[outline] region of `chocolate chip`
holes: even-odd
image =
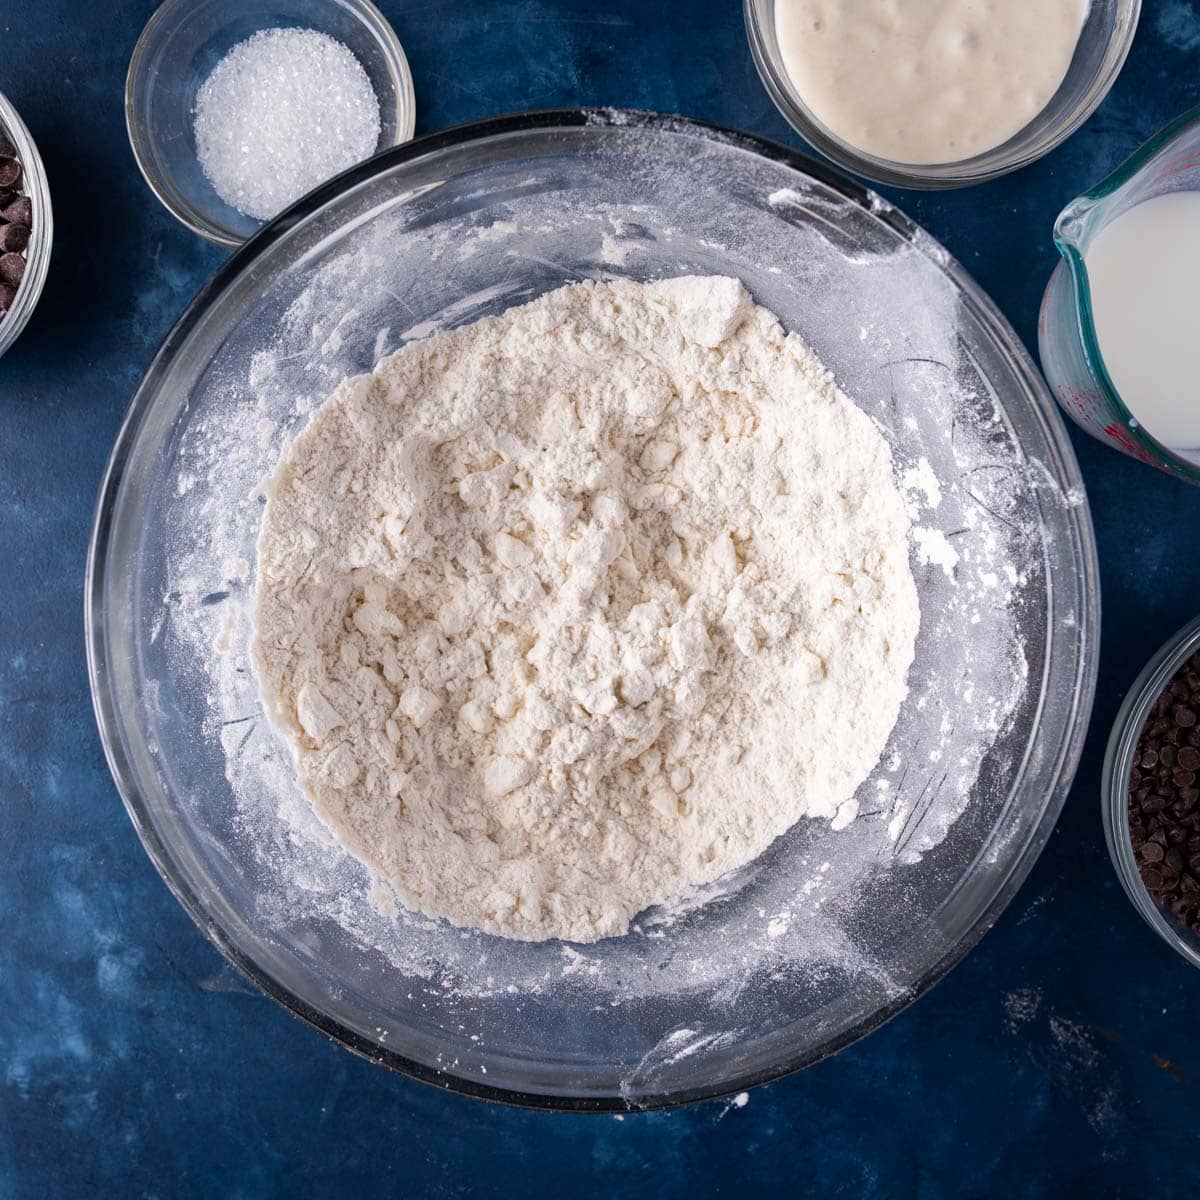
[[[20,253],[13,252],[0,254],[0,279],[16,288],[21,282],[25,269],[25,260]]]
[[[26,226],[28,228],[32,228],[32,202],[29,196],[18,196],[13,199],[3,208],[2,213],[5,221]]]
[[[1130,773],[1128,796],[1130,843],[1137,859],[1142,880],[1158,906],[1177,915],[1186,924],[1200,934],[1200,726],[1196,717],[1200,709],[1200,652],[1181,669],[1157,697],[1141,733]]]
[[[23,174],[22,167],[10,138],[0,129],[0,317],[9,312],[13,305],[25,271],[26,262],[23,254],[29,242],[33,225],[33,209],[31,197],[19,193]]]
[[[29,240],[30,232],[29,228],[20,224],[7,224],[0,227],[0,251],[7,252],[19,252],[25,249]]]

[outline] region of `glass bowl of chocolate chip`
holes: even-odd
[[[1200,967],[1200,621],[1198,617],[1162,647],[1141,673],[1122,706],[1110,739],[1103,771],[1104,820],[1107,843],[1122,885],[1142,917],[1187,960]]]
[[[49,262],[52,240],[52,219],[48,185],[42,161],[32,137],[19,115],[4,95],[0,92],[0,355],[4,354],[15,341],[27,323],[40,296]]]

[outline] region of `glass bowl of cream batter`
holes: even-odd
[[[1088,506],[1061,416],[1017,337],[965,272],[921,228],[841,174],[772,143],[678,118],[612,110],[568,110],[487,120],[392,149],[311,194],[252,239],[204,287],[167,337],[137,391],[115,446],[99,499],[86,583],[90,681],[107,756],[132,821],[158,870],[205,935],[270,998],[358,1054],[443,1088],[535,1107],[586,1110],[660,1107],[737,1091],[816,1062],[876,1028],[924,992],[980,940],[1015,892],[1050,834],[1080,755],[1097,668],[1098,582]],[[312,412],[340,382],[414,339],[471,322],[581,279],[656,279],[687,274],[733,276],[810,345],[888,441],[913,525],[911,563],[922,612],[908,695],[881,761],[859,790],[854,821],[801,820],[750,864],[671,904],[641,912],[626,935],[578,945],[497,937],[412,912],[332,838],[298,787],[291,756],[266,719],[249,653],[263,481]]]
[[[874,0],[829,6],[817,0],[744,0],[744,15],[751,52],[767,93],[786,120],[808,143],[843,168],[875,182],[894,186],[932,189],[968,186],[1018,170],[1048,153],[1082,125],[1108,94],[1127,57],[1140,15],[1141,0],[1057,0],[995,7],[969,0],[933,7],[914,5],[897,7]]]

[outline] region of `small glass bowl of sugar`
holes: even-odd
[[[415,116],[413,85],[405,54],[390,25],[368,0],[270,0],[265,5],[239,0],[166,0],[152,16],[135,47],[126,82],[126,122],[135,158],[148,184],[167,208],[190,229],[222,245],[237,246],[308,191],[373,154],[412,138]]]

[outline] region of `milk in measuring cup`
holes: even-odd
[[[1154,438],[1181,456],[1200,464],[1200,192],[1183,191],[1161,195],[1130,208],[1101,230],[1088,246],[1085,257],[1099,348],[1112,382],[1132,415]]]

